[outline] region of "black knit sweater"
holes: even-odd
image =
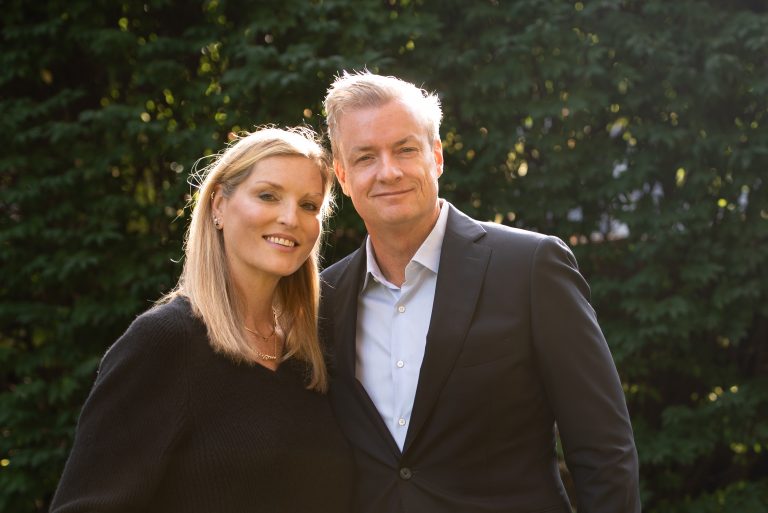
[[[353,462],[324,396],[304,388],[305,367],[298,361],[284,362],[276,372],[259,365],[238,365],[211,349],[204,324],[193,316],[187,299],[179,298],[140,315],[105,355],[94,386],[81,412],[73,448],[52,503],[52,512],[201,512],[348,513],[353,481]]]

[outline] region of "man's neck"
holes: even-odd
[[[440,211],[438,207],[432,219],[415,228],[411,225],[402,227],[368,227],[369,235],[374,252],[375,259],[384,277],[391,283],[399,287],[404,283],[406,267],[429,235],[436,224]]]

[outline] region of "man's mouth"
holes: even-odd
[[[408,190],[399,190],[395,191],[389,191],[376,193],[374,196],[377,197],[385,197],[401,195],[406,193],[410,191]]]

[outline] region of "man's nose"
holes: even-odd
[[[403,174],[398,161],[394,156],[385,153],[381,158],[381,167],[378,174],[379,180],[383,182],[393,182],[399,180]]]

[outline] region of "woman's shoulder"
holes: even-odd
[[[179,294],[168,298],[163,298],[156,303],[137,318],[148,317],[158,319],[169,319],[182,320],[194,317],[192,307],[189,299],[183,295]]]
[[[177,296],[166,302],[156,304],[146,311],[138,316],[129,327],[127,333],[134,331],[145,332],[149,330],[164,338],[171,338],[184,337],[196,322],[188,298],[181,296]]]
[[[130,325],[123,335],[107,350],[102,363],[112,360],[138,357],[142,358],[150,354],[164,356],[178,355],[184,351],[184,346],[200,329],[201,322],[193,315],[188,299],[182,296],[178,296],[165,303],[157,304],[138,316]],[[202,334],[206,333],[203,325]]]

